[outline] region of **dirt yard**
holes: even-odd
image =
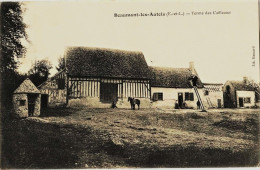
[[[78,108],[64,108],[62,109],[49,109],[44,112],[44,116],[11,121],[3,129],[4,140],[3,143],[3,152],[5,156],[2,161],[4,167],[21,168],[100,168],[137,167],[203,167],[252,166],[257,166],[259,161],[259,121],[260,109],[228,109],[208,110],[208,112],[202,112],[194,110],[179,110],[145,109],[138,110],[122,109],[100,109]]]

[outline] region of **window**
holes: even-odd
[[[194,101],[194,94],[192,93],[190,93],[190,101]]]
[[[185,100],[189,100],[189,93],[187,92],[185,92]]]
[[[206,95],[209,95],[209,91],[207,90],[206,89],[204,94]]]
[[[163,93],[154,93],[153,95],[153,99],[154,101],[163,100]]]
[[[58,89],[62,89],[60,90],[65,89],[65,79],[58,79]]]
[[[194,94],[193,93],[185,92],[185,101],[194,101]]]
[[[158,93],[158,100],[163,100],[163,93]]]
[[[244,97],[244,103],[251,103],[251,98],[250,97],[246,97],[245,99]]]
[[[19,106],[25,106],[25,100],[19,100]]]

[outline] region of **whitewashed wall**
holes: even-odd
[[[166,88],[156,87],[152,87],[151,89],[152,93],[152,97],[154,93],[162,92],[163,94],[163,101],[154,101],[152,105],[152,107],[159,108],[169,108],[173,109],[175,106],[176,99],[177,101],[178,99],[178,93],[183,93],[183,99],[186,103],[188,107],[197,108],[197,104],[198,99],[195,92],[193,88]],[[194,101],[185,101],[185,92],[193,93],[194,95]],[[198,91],[202,100],[202,101],[206,108],[207,107],[206,102],[206,98],[205,100],[203,89],[198,89]]]
[[[255,92],[253,91],[236,91],[237,102],[237,106],[239,109],[239,98],[242,97],[244,98],[249,97],[251,98],[250,102],[252,103],[244,103],[244,107],[250,107],[255,106]]]
[[[218,99],[222,100],[221,101],[221,107],[225,107],[224,106],[223,91],[217,91],[219,92],[215,91],[211,91],[210,90],[209,95],[205,95],[204,97],[205,97],[207,101],[206,101],[207,103],[205,104],[209,106],[207,107],[211,107],[217,108],[218,106]],[[211,104],[209,104],[210,102]],[[212,104],[212,106],[210,105]]]
[[[68,107],[80,107],[85,106],[91,108],[111,108],[111,104],[113,103],[104,103],[100,102],[100,101],[99,97],[84,97],[80,98],[70,99],[68,102]],[[129,103],[127,98],[123,98],[123,101],[120,97],[120,99],[118,99],[117,104],[116,104],[118,108],[124,108],[129,109],[131,108],[130,103]],[[140,105],[140,109],[147,108],[151,108],[152,103],[151,103],[150,99],[146,98],[137,98],[135,99],[139,99],[141,103]],[[136,109],[138,108],[136,104]]]

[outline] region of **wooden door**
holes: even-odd
[[[26,95],[28,96],[28,116],[34,116],[34,112],[36,99],[38,95],[39,94],[30,94]]]
[[[218,107],[219,108],[221,108],[221,99],[217,99]]]
[[[106,103],[112,103],[114,101],[116,102],[117,101],[118,91],[118,84],[110,83],[101,83],[100,86],[100,101]]]
[[[48,106],[48,94],[42,94],[41,97],[41,109],[47,108]]]
[[[183,93],[178,93],[178,99],[179,107],[182,108],[183,102]]]
[[[239,98],[239,107],[244,107],[244,105],[243,98]]]

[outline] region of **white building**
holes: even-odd
[[[224,86],[224,103],[225,107],[230,108],[235,108],[252,107],[256,105],[256,100],[255,98],[256,96],[254,87],[250,85],[247,77],[245,77],[244,76],[243,81],[227,81]]]
[[[202,101],[205,106],[206,102],[204,95],[203,85],[194,67],[194,63],[190,62],[189,68],[180,68],[158,67],[150,67],[152,74],[153,78],[151,80],[151,91],[153,103],[153,107],[166,108],[175,108],[176,100],[181,107],[185,101],[186,105],[186,108],[197,108],[197,103],[198,99],[191,83],[189,79],[192,75],[196,75],[198,78],[197,83],[198,91],[201,97]]]
[[[211,83],[203,83],[204,87],[204,96],[206,100],[207,104],[209,107],[210,108],[222,108],[224,107],[223,92],[223,84]]]

